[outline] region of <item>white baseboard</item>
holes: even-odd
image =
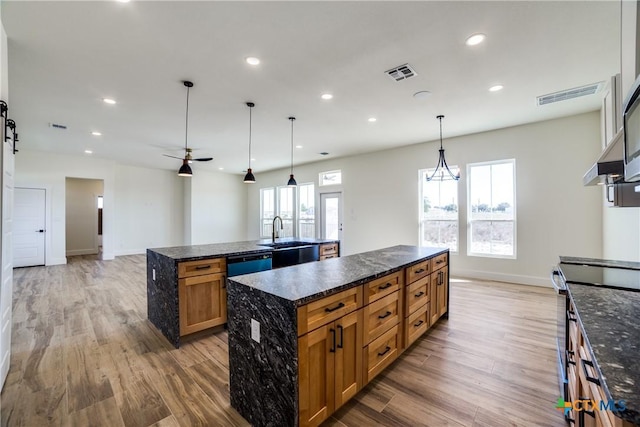
[[[451,269],[449,274],[453,277],[466,278],[474,279],[495,281],[512,283],[526,285],[548,287],[552,287],[549,277],[542,277],[519,275],[483,271],[469,270],[455,270]]]
[[[76,250],[70,250],[66,251],[66,257],[70,256],[87,255],[93,255],[98,254],[98,250],[96,249],[80,249]]]
[[[49,256],[46,260],[46,266],[58,265],[62,265],[67,264],[67,260],[66,257],[60,258],[49,258]]]
[[[130,249],[128,250],[123,250],[117,251],[115,252],[115,256],[137,255],[140,254],[146,254],[146,249]]]

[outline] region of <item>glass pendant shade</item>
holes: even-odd
[[[247,173],[244,178],[244,183],[255,183],[256,181],[251,169],[250,167],[247,171]]]
[[[178,175],[184,177],[191,177],[192,175],[192,170],[188,163],[188,160],[184,159],[186,160],[183,160],[183,163],[179,170]]]

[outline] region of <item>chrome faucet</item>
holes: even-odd
[[[280,219],[280,228],[282,231],[283,227],[283,222],[281,217],[279,216],[275,216],[273,220],[272,229],[272,242],[275,243],[276,236],[277,237],[279,237],[276,232],[276,220],[279,219]]]

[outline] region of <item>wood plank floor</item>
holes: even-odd
[[[0,398],[1,426],[240,426],[248,424],[229,405],[227,334],[221,329],[190,341],[176,351],[146,319],[146,260],[144,255],[117,257],[114,261],[97,261],[88,257],[72,257],[66,266],[24,268],[15,270],[11,369]],[[495,283],[452,281],[450,307],[451,315],[420,339],[391,366],[326,422],[326,426],[564,426],[561,414],[554,407],[558,397],[555,366],[555,295],[551,289]]]

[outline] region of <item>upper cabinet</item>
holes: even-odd
[[[637,0],[621,0],[621,81],[622,85],[621,90],[622,97],[619,102],[622,102],[631,88],[640,71],[640,54],[638,54],[638,47],[640,47],[639,38],[638,14],[640,11]]]
[[[618,132],[622,127],[623,123],[622,116],[622,105],[621,74],[617,74],[610,79],[604,89],[604,92],[601,111],[601,137],[603,149],[612,143]],[[622,160],[622,143],[616,154]]]

